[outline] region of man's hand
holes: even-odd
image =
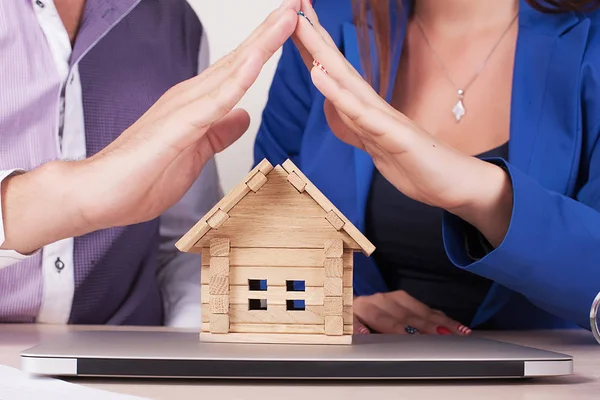
[[[50,163],[32,172],[8,178],[2,185],[2,208],[7,239],[2,248],[15,250],[21,253],[29,253],[49,243],[65,238],[84,234],[95,230],[138,223],[157,217],[182,197],[198,177],[205,163],[217,153],[228,147],[246,131],[249,125],[249,116],[245,111],[233,109],[257,78],[263,66],[293,33],[297,23],[301,0],[288,0],[275,11],[235,50],[200,75],[179,84],[168,91],[142,117],[101,152],[83,161]]]

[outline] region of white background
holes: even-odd
[[[281,4],[281,0],[188,0],[199,16],[208,35],[210,46],[211,64],[238,46],[266,17],[270,12]],[[252,165],[253,142],[260,123],[260,118],[267,99],[268,90],[273,76],[280,53],[277,53],[264,68],[260,77],[239,105],[250,113],[252,122],[248,132],[236,143],[216,157],[223,188],[226,193],[242,179],[249,171]]]

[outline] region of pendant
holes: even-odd
[[[456,122],[459,122],[466,113],[466,110],[463,103],[464,91],[462,90],[458,90],[459,99],[452,111],[456,119]]]

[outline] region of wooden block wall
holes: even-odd
[[[257,334],[299,334],[325,336],[325,328],[337,335],[330,335],[331,340],[335,341],[341,328],[343,335],[352,335],[352,303],[353,253],[351,249],[343,249],[342,257],[326,258],[323,243],[321,249],[259,249],[230,247],[225,245],[229,264],[224,264],[221,251],[215,250],[216,240],[211,248],[205,248],[202,254],[202,332],[211,333],[211,316],[213,310],[222,310],[224,306],[221,299],[210,293],[210,282],[215,280],[211,274],[211,266],[215,267],[214,271],[221,274],[224,270],[224,265],[228,265],[228,282],[229,294],[227,302],[229,313],[229,331],[228,338],[232,334],[252,333]],[[286,300],[305,299],[306,310],[302,311],[286,311]],[[267,279],[267,291],[249,291],[248,282],[252,279]],[[248,298],[268,300],[267,310],[248,310]],[[286,280],[305,281],[305,291],[289,292],[286,288]],[[338,256],[339,244],[332,243]]]
[[[324,268],[325,272],[324,291],[324,330],[326,335],[331,336],[339,336],[344,334],[343,303],[343,279],[340,275],[339,266],[343,266],[343,242],[338,239],[332,239],[326,241],[324,245]],[[343,273],[343,267],[341,272]]]
[[[223,238],[216,238],[210,241],[209,255],[211,255],[209,263],[209,269],[208,298],[210,309],[210,333],[223,334],[229,333],[230,329],[230,262],[229,258],[230,250],[230,243],[229,239]]]

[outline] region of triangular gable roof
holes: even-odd
[[[235,187],[222,199],[177,242],[176,247],[183,252],[196,252],[194,247],[211,229],[216,228],[226,220],[226,214],[232,209],[251,191],[257,191],[267,180],[267,176],[274,168],[268,160],[264,159]],[[370,256],[376,247],[342,214],[292,162],[289,158],[281,165],[288,174],[287,181],[299,191],[307,193],[327,214],[327,218],[333,225],[337,225],[336,229],[344,231],[357,243],[365,255]],[[224,215],[225,219],[220,217]]]

